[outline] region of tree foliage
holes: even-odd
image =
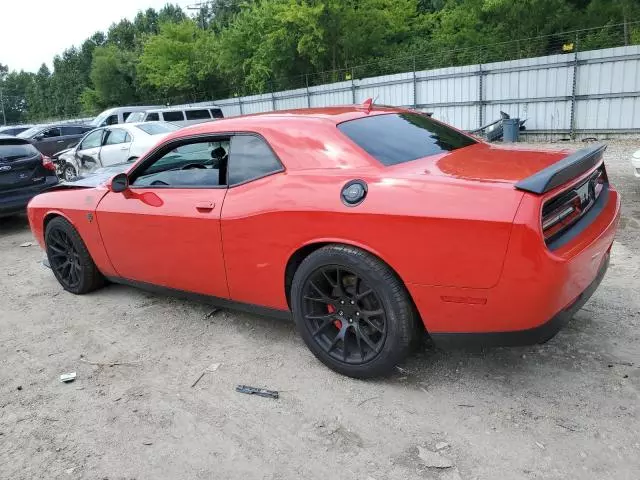
[[[148,9],[111,25],[106,32],[97,32],[76,47],[70,47],[52,60],[53,71],[44,64],[36,73],[11,71],[0,63],[0,82],[7,121],[11,123],[92,114],[107,107],[126,104],[187,102],[278,90],[387,73],[500,60],[622,45],[640,42],[640,0],[216,0],[207,2],[190,18],[179,6],[169,4],[160,10]],[[583,31],[568,36],[564,32],[605,25],[612,28]]]

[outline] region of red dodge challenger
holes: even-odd
[[[232,118],[190,127],[171,134],[137,161],[59,186],[34,198],[27,207],[31,229],[46,253],[54,275],[65,290],[82,295],[103,286],[105,280],[187,296],[253,312],[293,318],[307,346],[328,367],[355,378],[384,375],[407,355],[414,340],[426,330],[435,342],[513,345],[547,341],[585,303],[605,274],[620,212],[620,197],[608,181],[600,145],[573,153],[528,150],[489,145],[415,111],[369,105],[288,111]]]

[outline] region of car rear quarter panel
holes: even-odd
[[[299,247],[315,243],[336,242],[358,246],[380,257],[394,269],[405,283],[410,284],[489,288],[496,284],[500,276],[513,222],[522,194],[510,187],[433,178],[416,180],[387,178],[379,174],[379,170],[336,170],[285,172],[229,189],[222,211],[222,230],[225,261],[231,299],[276,308],[287,308],[284,283],[286,263]],[[339,197],[345,182],[360,177],[368,183],[368,194],[361,206],[346,207]]]
[[[30,202],[27,209],[29,222],[32,232],[43,249],[45,248],[44,236],[45,222],[50,215],[63,217],[69,221],[76,229],[82,238],[99,270],[105,275],[112,276],[117,275],[106,253],[95,216],[95,210],[99,202],[107,192],[107,188],[81,188],[79,189],[63,189],[45,193],[34,197]]]

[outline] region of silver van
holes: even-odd
[[[167,107],[153,108],[142,111],[138,111],[131,114],[126,121],[128,123],[138,122],[159,121],[169,122],[179,126],[184,126],[211,121],[224,118],[221,108],[214,106],[204,106],[202,107]]]
[[[153,106],[132,106],[111,108],[102,112],[91,121],[89,125],[97,128],[115,124],[126,123],[133,112],[144,112],[150,109],[162,108],[162,106],[157,105]]]

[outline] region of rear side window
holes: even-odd
[[[201,110],[189,110],[185,111],[187,121],[188,120],[195,120],[210,119],[211,117],[209,111],[205,109]]]
[[[87,131],[84,127],[76,126],[65,126],[61,127],[61,132],[63,136],[74,135],[80,135],[86,132]]]
[[[106,145],[114,145],[126,143],[130,143],[131,139],[130,135],[125,130],[121,129],[113,129],[107,133],[106,141],[103,143]]]
[[[167,112],[163,112],[163,117],[165,121],[182,121],[184,120],[184,116],[182,111],[165,111]]]
[[[211,114],[213,118],[224,118],[224,116],[222,110],[218,108],[219,109],[210,109]]]
[[[33,157],[39,154],[39,152],[34,146],[29,143],[23,143],[19,142],[3,141],[0,145],[0,162],[9,162],[20,159]]]
[[[251,135],[239,135],[232,137],[231,141],[229,167],[229,185],[239,184],[277,172],[282,171],[283,167],[271,149],[262,138]]]
[[[366,117],[344,122],[338,125],[339,130],[381,163],[388,166],[406,162],[451,151],[478,143],[473,139],[426,116],[415,113],[401,113],[399,114],[386,114]]]
[[[157,113],[150,113],[148,115],[147,113],[146,119],[143,121],[159,121],[159,114]]]

